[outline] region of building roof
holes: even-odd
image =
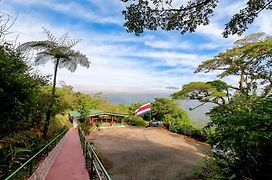
[[[77,119],[80,118],[81,114],[77,111],[72,111],[68,112],[68,115],[73,118]]]

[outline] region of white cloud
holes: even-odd
[[[260,13],[259,17],[257,17],[258,21],[256,21],[253,25],[252,29],[257,31],[260,32],[264,32],[270,35],[272,35],[272,25],[271,14],[270,10],[269,12],[267,11],[263,11],[265,12]],[[251,28],[250,30],[252,31]]]
[[[218,22],[222,21],[226,24],[235,13],[239,13],[240,9],[246,7],[246,2],[247,4],[248,0],[232,1],[234,0],[225,0],[223,1],[219,1],[218,5],[215,10],[214,13],[214,17],[213,15],[212,19]]]
[[[58,75],[58,80],[62,80],[69,84],[73,85],[77,89],[83,89],[87,92],[91,89],[97,89],[97,92],[104,90],[107,91],[126,91],[131,90],[139,92],[144,91],[170,91],[165,88],[168,86],[174,86],[181,83],[188,83],[191,79],[198,79],[197,74],[195,78],[191,75],[184,75],[183,77],[179,77],[179,75],[172,75],[174,71],[161,71],[157,72],[154,68],[155,66],[164,65],[169,65],[173,66],[182,65],[187,65],[195,67],[202,58],[195,54],[190,54],[167,51],[163,51],[147,50],[143,48],[138,48],[132,45],[128,46],[125,44],[113,44],[116,42],[145,42],[145,39],[149,39],[154,38],[146,36],[143,39],[139,38],[132,38],[125,34],[121,34],[122,38],[117,38],[113,35],[105,35],[95,32],[91,32],[93,36],[88,36],[88,33],[83,30],[79,31],[78,27],[57,27],[45,21],[41,24],[39,20],[25,14],[20,14],[19,18],[14,27],[14,29],[19,29],[22,33],[19,38],[20,43],[21,42],[29,41],[35,39],[44,39],[45,35],[41,31],[41,27],[45,25],[49,29],[54,29],[53,34],[60,35],[69,32],[73,38],[74,36],[73,31],[81,38],[84,39],[76,48],[89,56],[92,63],[90,69],[79,67],[75,73],[70,73],[69,71],[61,69]],[[148,64],[149,63],[138,62],[129,58],[125,58],[122,56],[128,56],[142,58],[150,58],[157,59],[157,62]],[[53,65],[49,63],[38,68],[45,74],[53,74]],[[108,39],[108,45],[105,45]]]
[[[146,45],[154,48],[169,49],[188,49],[192,47],[192,44],[191,43],[187,41],[181,42],[179,42],[175,40],[170,40],[169,42],[169,39],[163,41],[157,40],[153,39],[155,40],[148,40],[143,43]]]
[[[160,31],[144,33],[142,36],[138,37],[119,30],[114,30],[110,33],[104,33],[94,29],[72,24],[59,25],[55,22],[51,22],[46,16],[34,10],[28,13],[20,12],[13,29],[20,32],[19,42],[44,39],[46,38],[42,31],[41,27],[45,27],[52,31],[57,37],[67,32],[73,37],[83,39],[75,48],[88,56],[92,62],[91,66],[88,70],[79,66],[75,73],[60,69],[58,76],[58,80],[62,80],[80,90],[87,92],[97,92],[101,91],[108,92],[124,92],[139,93],[146,92],[150,93],[155,92],[164,93],[173,92],[167,87],[180,87],[184,84],[193,81],[208,81],[213,80],[216,76],[216,72],[208,74],[202,73],[194,74],[193,72],[199,63],[206,59],[215,55],[224,48],[231,47],[235,37],[226,39],[222,37],[223,27],[217,19],[208,26],[200,26],[195,33],[182,36],[177,32],[169,32],[165,33]],[[103,11],[98,14],[87,12],[86,8],[78,3],[69,1],[65,4],[56,2],[52,0],[45,1],[29,0],[22,1],[18,0],[11,0],[5,6],[7,11],[16,14],[17,9],[15,5],[35,5],[42,6],[70,15],[76,16],[85,20],[104,23],[120,23],[123,17],[118,15],[110,16],[106,13],[108,9],[104,9],[103,3],[110,2],[104,6],[109,8],[111,3],[115,5],[113,7],[119,8],[119,0],[110,1],[102,0],[89,1],[95,4]],[[255,30],[262,30],[266,32],[271,32],[272,25],[270,21],[269,16],[264,14],[258,18],[262,20],[257,22],[251,28]],[[45,74],[53,74],[53,65],[49,63],[38,68]],[[195,35],[199,38],[204,38],[203,43],[200,41],[194,42]],[[226,81],[234,82],[235,78],[230,78]],[[240,4],[232,4],[232,7],[238,7]],[[214,51],[210,55],[210,50]],[[106,19],[109,17],[114,19]],[[13,34],[10,38],[14,38]]]
[[[117,12],[121,13],[121,9],[124,9],[125,8],[125,4],[123,3],[119,0],[90,0],[88,1],[92,4],[96,4],[95,5],[100,8],[98,9],[100,10],[104,13],[113,13]],[[110,10],[112,11],[109,11]]]

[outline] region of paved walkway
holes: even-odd
[[[65,137],[62,148],[59,153],[53,164],[46,177],[46,180],[89,180],[89,175],[85,166],[85,164],[79,137],[77,129],[71,129],[69,130],[69,134]]]

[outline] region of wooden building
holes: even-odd
[[[129,116],[126,114],[117,113],[113,112],[107,112],[100,110],[93,109],[89,109],[85,111],[87,118],[92,126],[93,128],[95,125],[100,126],[107,126],[122,125],[125,118]],[[72,123],[73,121],[73,124],[80,122],[82,122],[82,116],[80,112],[78,111],[70,111],[72,112],[68,112],[69,118]]]

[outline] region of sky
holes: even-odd
[[[231,16],[241,8],[245,6],[246,1],[226,0],[221,0],[208,26],[201,26],[193,33],[188,33],[181,35],[179,31],[166,32],[161,30],[155,31],[146,31],[140,36],[136,36],[132,33],[128,33],[123,25],[124,19],[122,12],[125,8],[125,4],[118,0],[42,0],[0,0],[1,11],[10,15],[17,19],[11,29],[13,33],[9,35],[8,39],[14,39],[18,35],[16,42],[21,43],[28,41],[39,40],[46,40],[47,36],[43,33],[42,26],[49,30],[57,37],[67,33],[73,38],[83,40],[74,48],[87,55],[92,65],[87,69],[79,66],[76,71],[72,73],[65,69],[61,69],[58,74],[58,81],[63,81],[68,85],[72,85],[75,90],[90,94],[94,94],[100,92],[108,96],[109,100],[115,103],[125,103],[151,101],[155,97],[166,97],[170,94],[178,90],[185,84],[194,81],[208,81],[216,79],[216,72],[206,74],[202,73],[195,74],[193,73],[197,66],[202,62],[233,46],[233,42],[239,37],[231,36],[227,39],[222,37],[222,33],[225,25]],[[263,11],[259,16],[243,35],[247,35],[254,32],[264,32],[272,36],[272,17],[270,11]],[[37,67],[43,74],[53,74],[53,63],[48,63]],[[236,76],[223,79],[230,84],[235,84],[237,80]],[[174,0],[175,5],[182,1]]]

